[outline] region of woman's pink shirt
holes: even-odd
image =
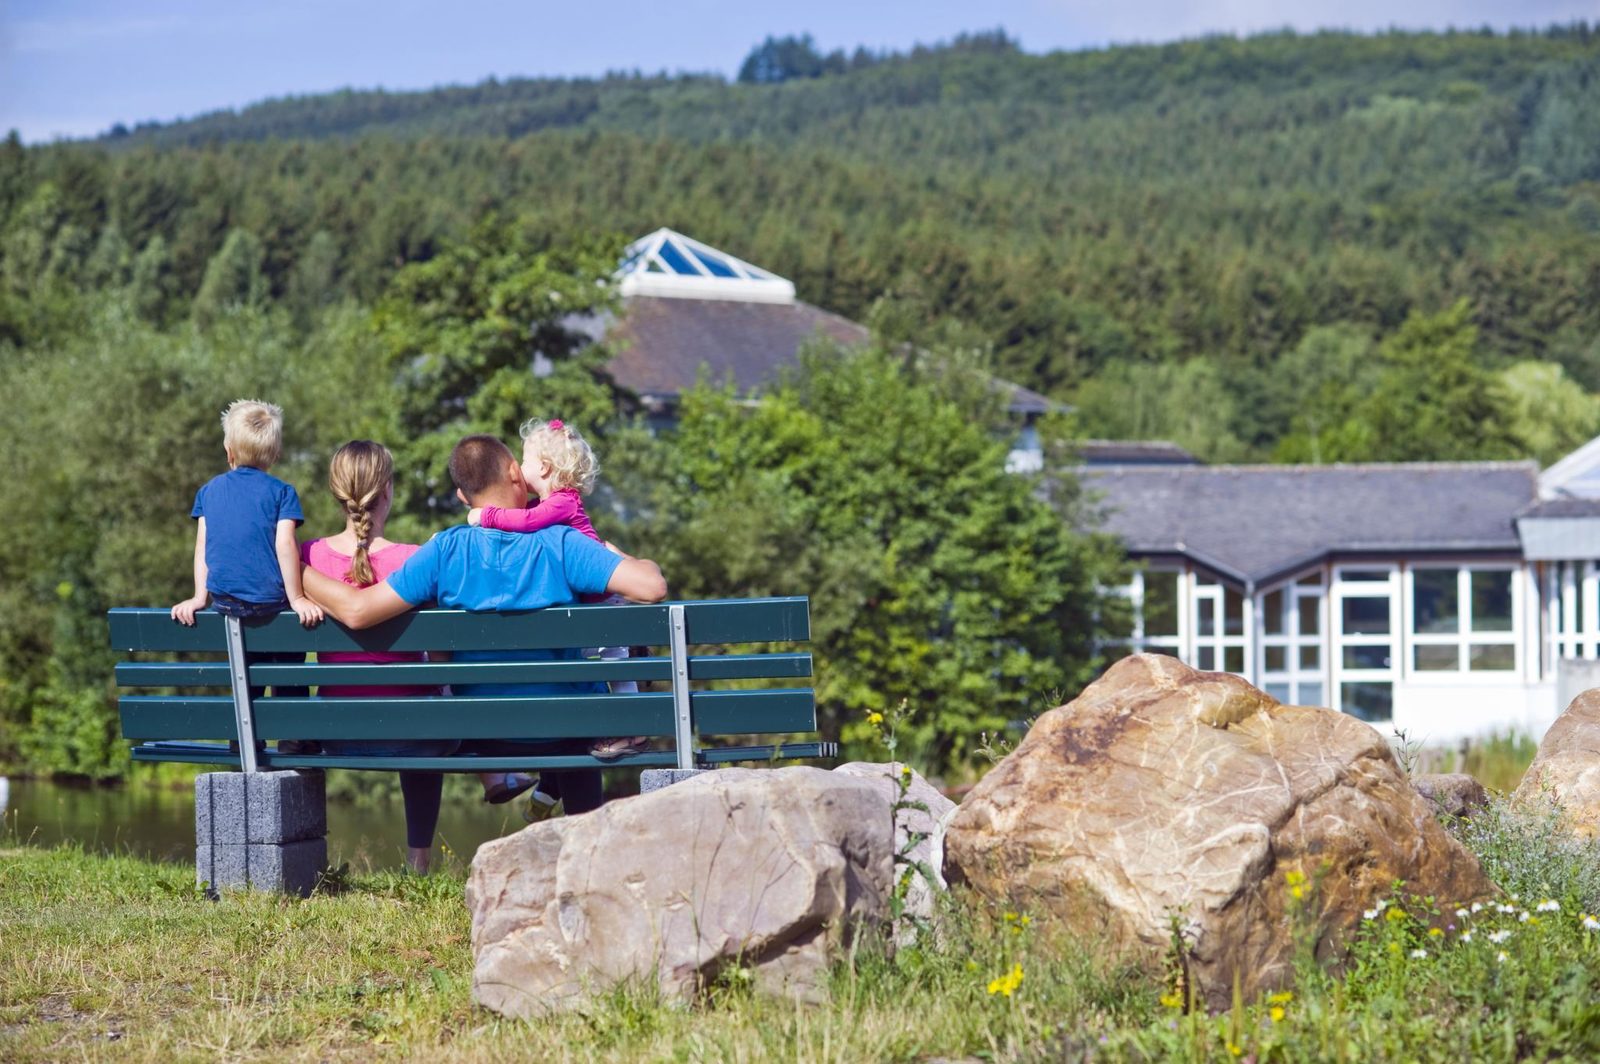
[[[347,578],[352,558],[328,547],[326,539],[318,539],[302,544],[300,550],[303,563],[322,574],[357,587],[362,586]],[[423,696],[438,694],[438,686],[406,685],[338,685],[319,687],[319,696],[338,697]],[[319,652],[317,661],[327,663],[362,663],[373,664],[424,661],[424,654],[419,652],[350,651],[346,652]],[[420,548],[416,545],[395,543],[368,555],[376,584],[401,567],[407,559]]]

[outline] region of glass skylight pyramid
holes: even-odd
[[[794,285],[789,281],[665,227],[629,244],[618,272],[620,294],[624,296],[642,296],[779,303],[793,303],[795,296]]]

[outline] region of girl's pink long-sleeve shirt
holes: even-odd
[[[513,532],[526,533],[558,525],[567,525],[579,531],[596,542],[603,542],[594,530],[583,506],[578,490],[568,488],[555,491],[548,497],[530,509],[511,509],[489,506],[483,507],[480,516],[480,527]]]

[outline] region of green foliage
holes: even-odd
[[[806,355],[798,372],[752,407],[728,389],[703,385],[683,397],[680,425],[668,444],[622,460],[620,490],[639,514],[628,530],[629,547],[660,561],[677,597],[809,594],[812,601],[816,683],[824,733],[841,735],[852,750],[875,737],[861,719],[905,701],[917,711],[904,739],[935,765],[962,764],[980,732],[1002,728],[1050,689],[1076,687],[1092,676],[1100,591],[1118,580],[1117,549],[1097,538],[1075,534],[1039,496],[1032,480],[1003,471],[1007,447],[995,395],[957,364],[874,349],[857,355],[818,347]]]

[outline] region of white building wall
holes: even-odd
[[[1396,686],[1393,725],[1374,724],[1381,731],[1402,731],[1408,740],[1430,746],[1450,744],[1464,738],[1479,738],[1516,733],[1540,739],[1558,714],[1556,689],[1554,683],[1526,684],[1511,680],[1495,683],[1402,682]]]

